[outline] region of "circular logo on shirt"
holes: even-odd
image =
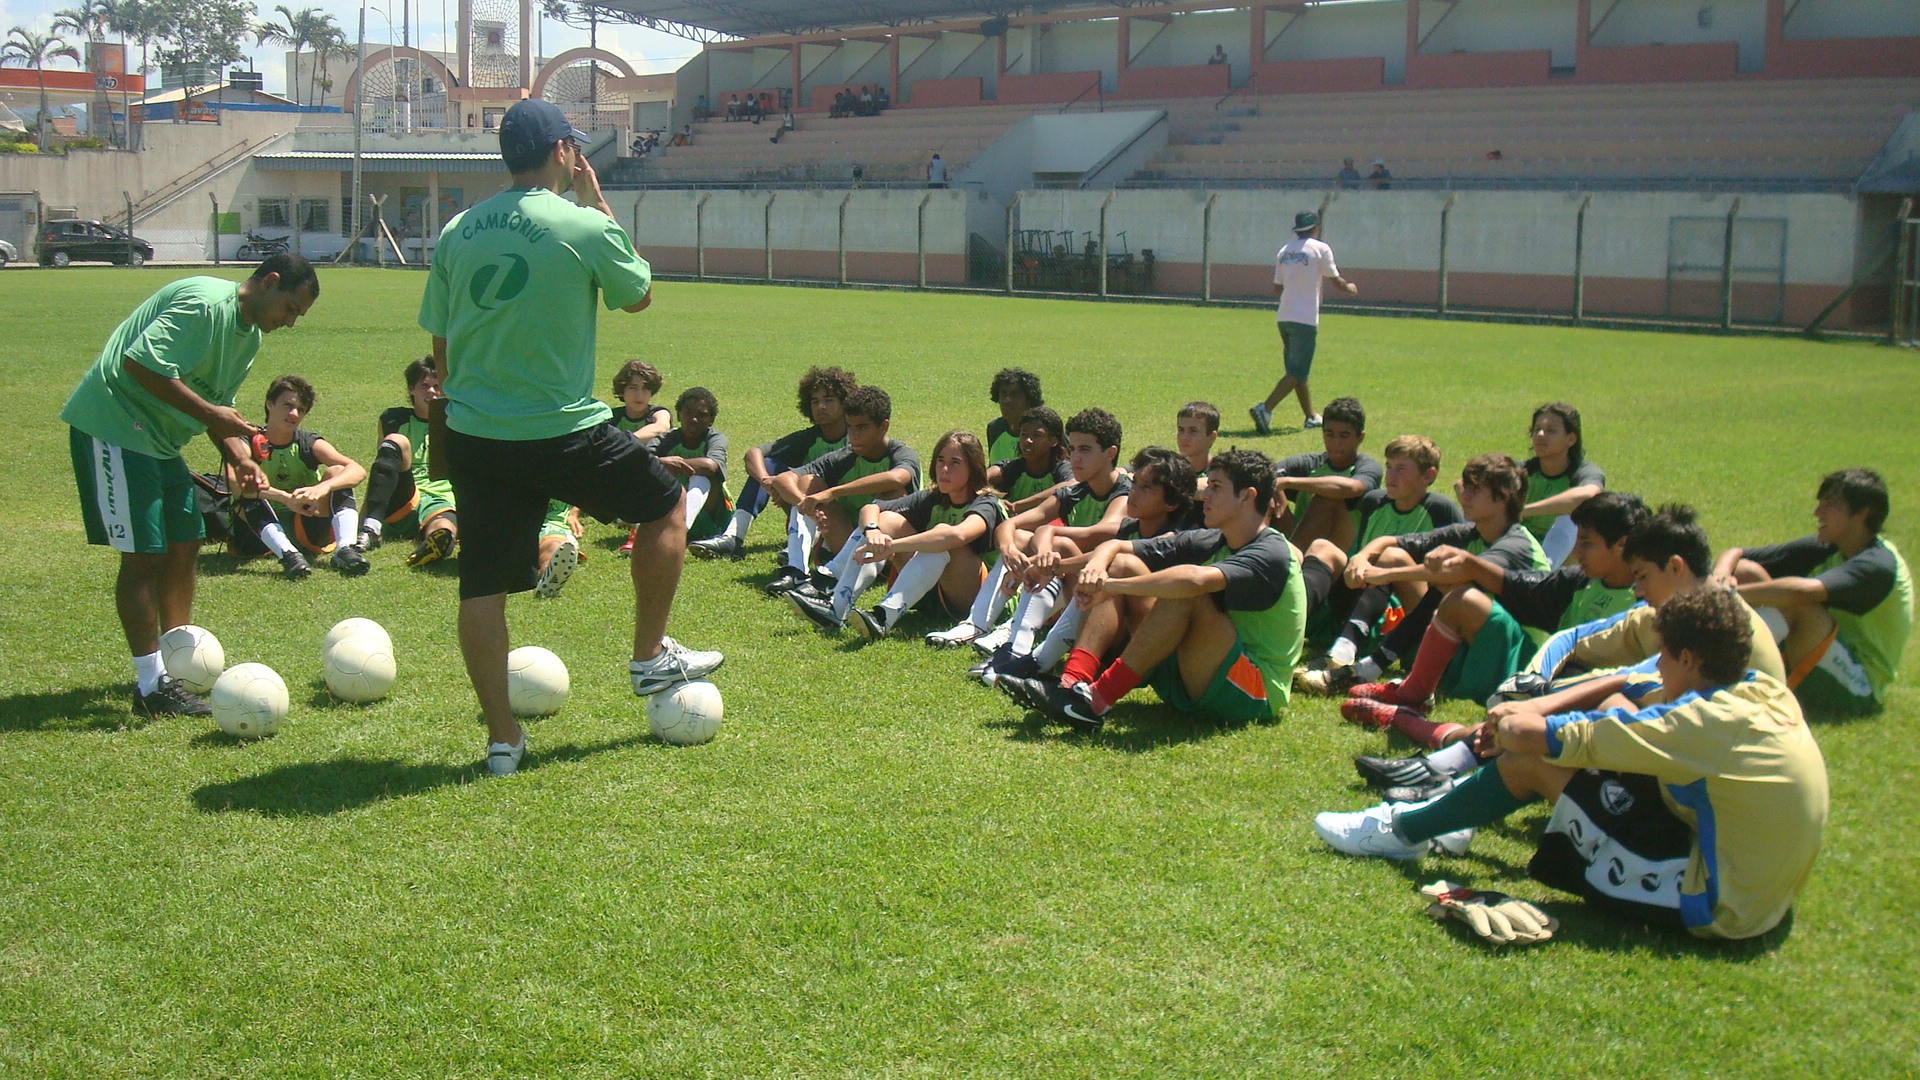
[[[529,268],[525,259],[515,254],[503,254],[494,262],[481,268],[472,278],[469,289],[471,301],[482,309],[491,310],[518,297],[524,290],[529,279]]]
[[[1634,798],[1627,788],[1612,779],[1603,782],[1600,788],[1600,799],[1607,812],[1617,816],[1626,814],[1633,806]]]

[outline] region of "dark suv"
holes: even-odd
[[[139,266],[153,257],[153,248],[148,242],[131,236],[122,228],[96,220],[59,220],[46,222],[36,231],[36,260],[43,266],[64,267],[75,261],[92,261]]]

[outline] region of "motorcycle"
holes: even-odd
[[[247,234],[247,242],[240,246],[237,252],[238,259],[263,259],[276,254],[286,253],[290,250],[289,237],[269,237],[250,230]]]

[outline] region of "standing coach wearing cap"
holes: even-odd
[[[1313,412],[1308,381],[1316,348],[1322,278],[1330,279],[1348,295],[1357,295],[1357,286],[1339,274],[1331,248],[1319,239],[1320,219],[1315,212],[1297,213],[1294,223],[1295,238],[1282,246],[1276,257],[1273,292],[1278,301],[1278,330],[1283,345],[1284,373],[1265,400],[1248,410],[1260,435],[1271,435],[1272,410],[1297,389],[1306,430],[1321,427],[1321,418]]]
[[[516,772],[527,741],[508,704],[506,595],[535,585],[539,528],[552,498],[603,519],[638,523],[630,568],[636,600],[631,687],[644,696],[718,668],[722,654],[688,650],[664,635],[684,558],[685,512],[678,482],[649,451],[612,423],[609,407],[594,398],[596,295],[607,308],[639,313],[650,304],[651,274],[606,206],[597,177],[577,142],[584,138],[557,107],[536,97],[510,108],[499,128],[502,155],[513,186],[449,220],[436,246],[418,323],[432,336],[435,363],[444,391],[444,435],[435,434],[435,459],[444,455],[463,520],[458,633],[463,657],[488,727],[487,769],[496,776]],[[579,205],[559,196],[571,186]]]

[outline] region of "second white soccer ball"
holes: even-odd
[[[362,617],[352,617],[340,621],[331,628],[323,640],[322,647],[323,657],[342,641],[360,637],[373,637],[387,652],[392,653],[392,642],[384,628],[374,620]]]
[[[213,685],[210,695],[213,719],[221,730],[236,737],[246,739],[260,738],[273,734],[288,714],[289,694],[284,682],[273,669],[261,663],[242,663],[226,670]]]
[[[199,626],[186,624],[167,631],[160,637],[160,649],[163,666],[168,674],[192,692],[203,695],[208,693],[225,668],[223,646],[212,633]]]
[[[396,666],[390,645],[370,634],[339,641],[325,655],[324,678],[329,691],[339,700],[351,703],[366,703],[378,700],[390,690],[396,678]]]
[[[673,745],[692,746],[710,741],[718,733],[724,713],[724,704],[719,689],[710,681],[698,680],[678,684],[648,697],[646,707],[650,729],[655,736]]]
[[[556,654],[540,646],[522,646],[511,651],[508,656],[508,683],[510,708],[515,716],[524,718],[546,716],[558,712],[564,705],[570,693],[570,678],[567,668]]]

